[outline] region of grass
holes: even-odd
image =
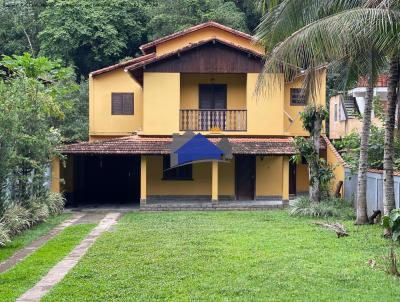
[[[0,262],[4,261],[12,255],[17,251],[33,242],[35,240],[49,232],[52,229],[71,216],[71,214],[62,214],[60,215],[51,217],[47,219],[47,221],[40,223],[34,227],[25,231],[22,233],[14,237],[11,243],[8,244],[4,247],[0,247]]]
[[[312,224],[316,219],[291,217],[284,211],[264,212],[183,212],[161,213],[131,213],[124,216],[112,232],[104,233],[78,264],[42,301],[257,301],[400,301],[400,280],[387,275],[382,266],[382,255],[388,252],[388,242],[381,238],[382,229],[378,226],[354,226],[351,221],[344,221],[351,237],[337,239],[335,233]],[[375,259],[379,265],[373,269],[367,265],[368,259]]]
[[[9,301],[13,301],[39,281],[50,269],[67,255],[90,231],[94,226],[94,224],[81,224],[68,227],[62,231],[59,235],[50,240],[43,246],[28,257],[9,270],[1,274],[0,275],[0,301],[4,302]]]

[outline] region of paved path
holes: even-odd
[[[4,272],[15,265],[19,262],[24,259],[42,246],[48,241],[53,238],[66,228],[78,222],[85,214],[83,213],[76,213],[69,219],[65,221],[58,226],[54,228],[46,234],[40,237],[27,246],[18,251],[6,260],[0,263],[0,273]]]
[[[81,241],[79,245],[74,248],[68,255],[51,269],[46,276],[45,276],[35,285],[19,298],[15,301],[22,302],[29,302],[38,301],[54,286],[63,279],[68,272],[75,266],[99,236],[105,231],[106,231],[117,222],[121,214],[119,213],[108,213],[92,231],[86,238]]]

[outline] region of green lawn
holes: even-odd
[[[32,254],[4,273],[0,274],[0,302],[13,301],[38,282],[51,268],[65,257],[90,231],[94,226],[94,224],[81,224],[65,228],[61,233],[49,241],[43,246]]]
[[[0,247],[0,262],[8,258],[12,255],[18,250],[28,245],[35,240],[49,232],[52,229],[71,216],[71,214],[62,214],[60,215],[51,217],[47,219],[47,221],[40,223],[34,227],[13,238],[12,242],[8,244],[4,247]]]
[[[382,267],[373,269],[367,265],[368,259],[375,259],[382,266],[381,256],[387,251],[387,243],[380,237],[381,229],[377,226],[354,227],[351,222],[345,222],[351,235],[346,238],[337,239],[335,234],[312,224],[312,219],[290,217],[283,211],[263,212],[185,212],[163,213],[131,213],[124,216],[113,231],[103,234],[76,267],[42,301],[246,301],[400,301],[400,280],[387,276]]]

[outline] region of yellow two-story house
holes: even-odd
[[[89,101],[90,141],[62,146],[62,152],[66,157],[65,164],[53,161],[53,191],[62,190],[71,204],[94,202],[140,204],[144,206],[178,200],[211,202],[221,204],[230,201],[289,201],[289,195],[308,192],[308,172],[306,164],[293,164],[289,159],[294,154],[293,137],[309,135],[303,130],[299,115],[306,104],[301,94],[302,80],[301,75],[291,82],[285,82],[281,74],[270,74],[264,77],[266,91],[256,94],[256,85],[263,66],[263,49],[254,43],[249,35],[213,22],[208,22],[140,46],[143,56],[93,72],[89,76]],[[232,147],[233,158],[226,162],[200,162],[169,170],[172,134],[190,131],[203,134],[215,144],[223,137],[227,137]],[[323,78],[318,103],[325,104],[325,78]],[[65,180],[60,185],[58,179]]]

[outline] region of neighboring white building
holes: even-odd
[[[333,139],[339,139],[346,135],[354,130],[360,131],[362,127],[362,116],[365,106],[365,100],[367,88],[367,82],[361,78],[358,83],[356,88],[350,90],[346,96],[341,94],[331,97],[330,102],[329,138]],[[374,89],[374,97],[378,97],[382,104],[385,111],[387,107],[387,100],[388,90],[387,85],[388,79],[386,75],[382,75],[378,78],[376,86]],[[372,111],[372,123],[375,125],[382,126],[382,123],[375,115]]]

